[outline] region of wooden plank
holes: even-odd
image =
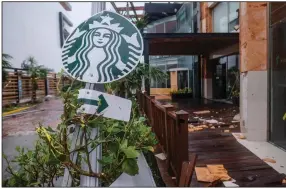
[[[192,154],[191,159],[190,157],[190,161],[187,161],[183,162],[182,168],[181,171],[180,179],[179,184],[178,186],[181,187],[189,187],[194,170],[196,162],[197,156],[196,154]]]

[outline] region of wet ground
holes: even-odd
[[[31,111],[30,113],[26,113],[12,117],[3,118],[2,125],[2,138],[11,135],[16,135],[20,133],[24,133],[31,132],[35,131],[35,129],[39,124],[40,123],[44,125],[45,126],[49,126],[53,128],[56,128],[58,123],[60,122],[60,117],[62,113],[63,109],[63,104],[61,99],[60,99],[55,98],[48,101],[44,101],[43,103],[39,104],[34,108],[27,110],[27,112]]]
[[[219,125],[223,125],[227,126],[235,124],[236,123],[232,123],[233,119],[236,114],[239,114],[239,107],[235,106],[231,104],[224,103],[203,99],[181,99],[179,100],[172,101],[170,100],[158,100],[160,103],[165,104],[171,104],[178,110],[183,110],[188,112],[189,114],[189,118],[190,122],[194,122],[199,119],[204,120],[209,120],[213,119],[218,121],[219,122],[224,123]],[[195,114],[194,112],[200,111],[209,110],[210,112],[211,113],[201,114]],[[198,121],[201,122],[203,121]]]

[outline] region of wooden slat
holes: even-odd
[[[194,170],[197,157],[197,155],[196,154],[192,154],[190,160],[191,161],[187,161],[183,162],[180,178],[179,185],[179,187],[189,187],[190,185],[191,179],[193,175]]]

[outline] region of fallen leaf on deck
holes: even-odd
[[[205,182],[214,182],[214,181],[219,179],[219,178],[213,175],[211,175],[211,174],[207,167],[195,167],[196,176],[198,181]]]
[[[211,112],[209,110],[205,110],[203,111],[197,111],[192,113],[200,115],[203,114],[207,114]]]
[[[229,126],[230,129],[234,128],[236,128],[232,125]]]
[[[265,158],[261,160],[265,161],[263,162],[275,163],[277,162],[273,159],[269,158]]]
[[[229,133],[231,131],[229,130],[224,130],[225,133]]]
[[[213,126],[209,128],[214,129],[216,128]]]

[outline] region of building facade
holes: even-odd
[[[239,96],[239,102],[241,122],[241,129],[246,135],[248,140],[261,141],[269,141],[282,148],[286,149],[286,69],[285,65],[286,45],[286,4],[282,2],[201,2],[193,2],[184,4],[176,14],[176,33],[208,33],[213,34],[238,33],[240,39],[234,44],[222,49],[214,49],[208,54],[199,54],[187,60],[185,64],[189,71],[192,70],[192,74],[188,74],[184,77],[185,85],[201,91],[200,97],[208,99],[218,99],[231,102],[235,97]],[[163,91],[160,87],[163,86],[168,89],[178,89],[180,84],[179,79],[179,70],[168,69],[168,66],[174,64],[179,68],[180,60],[173,57],[160,56],[155,58],[150,57],[150,65],[156,65],[161,61],[160,67],[170,72],[170,77],[164,83],[150,83],[153,88],[153,94],[167,93],[165,88]],[[152,30],[151,27],[146,30],[152,32],[157,31],[157,28]],[[193,80],[193,84],[185,84],[191,83],[190,76]],[[172,18],[164,18],[165,21]],[[200,78],[196,82],[195,78]]]
[[[62,66],[61,55],[61,48],[64,41],[68,36],[71,31],[73,25],[69,18],[69,12],[72,9],[70,4],[66,2],[3,2],[3,42],[3,53],[7,53],[13,57],[11,61],[13,67],[20,68],[23,61],[30,56],[34,56],[40,65],[44,65],[45,67],[50,68],[57,72],[61,70]]]

